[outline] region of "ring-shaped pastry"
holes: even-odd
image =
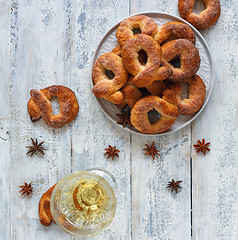
[[[156,78],[155,81],[162,81],[168,79],[172,76],[173,72],[171,68],[167,62],[165,61],[163,57],[162,58],[161,65],[157,72]]]
[[[38,211],[40,221],[42,225],[47,226],[51,225],[52,222],[56,223],[55,222],[52,215],[50,207],[50,204],[51,196],[56,184],[55,185],[48,189],[42,196],[39,202],[39,206]]]
[[[162,96],[162,92],[164,91],[166,87],[164,83],[164,81],[154,81],[152,84],[152,85],[146,87],[147,90],[153,95],[161,97]]]
[[[30,91],[31,98],[28,103],[28,112],[32,121],[34,122],[39,120],[41,117],[50,127],[57,128],[62,127],[70,122],[75,119],[79,111],[79,107],[77,99],[73,91],[66,87],[58,85],[54,85],[49,87],[48,87],[39,91],[34,89]],[[50,101],[54,97],[58,97],[60,108],[60,113],[57,115],[53,115],[52,109],[52,105]]]
[[[128,38],[134,35],[133,29],[140,29],[141,34],[145,34],[154,37],[157,31],[157,27],[158,27],[157,23],[151,18],[144,15],[136,15],[138,16],[133,16],[128,18],[121,22],[116,32],[116,36],[120,45],[123,46],[126,42]]]
[[[160,46],[153,38],[147,35],[143,34],[138,34],[131,37],[127,40],[125,45],[123,46],[121,54],[122,54],[122,59],[125,67],[127,71],[131,74],[135,76],[131,83],[137,87],[143,87],[151,85],[155,81],[157,76],[157,72],[161,64],[162,54]],[[141,64],[138,57],[141,50],[145,51],[148,57],[145,65]]]
[[[170,81],[175,82],[180,82],[184,79],[186,79],[192,76],[198,71],[200,64],[200,58],[198,49],[191,43],[191,41],[184,39],[178,39],[166,43],[166,44],[162,45],[162,50],[163,58],[167,61],[173,72],[173,74],[169,79]],[[171,64],[169,62],[178,55],[180,56],[180,60],[181,64],[180,68],[175,67]]]
[[[127,105],[132,108],[139,99],[142,98],[142,94],[140,89],[139,89],[135,86],[132,83],[132,79],[135,77],[131,75],[130,75],[126,84],[121,90],[122,93],[124,98],[122,103],[116,106],[121,109],[126,107]]]
[[[195,44],[196,40],[195,34],[194,33],[190,27],[186,24],[180,22],[172,21],[174,22],[169,22],[162,25],[158,27],[158,30],[156,36],[153,38],[161,45],[169,41],[177,39],[186,39],[190,41],[194,44]]]
[[[111,52],[114,53],[120,57],[121,57],[121,51],[122,49],[119,43]]]
[[[98,98],[104,98],[109,101],[115,104],[121,104],[123,100],[123,95],[121,91],[117,91],[121,88],[126,84],[128,77],[128,75],[125,69],[121,58],[117,55],[115,53],[109,52],[99,57],[96,61],[93,67],[92,73],[92,77],[95,85],[94,84],[93,91],[94,95]],[[107,76],[107,70],[112,71],[115,76],[111,79]]]
[[[175,96],[171,90],[167,89],[163,93],[163,98],[156,96],[147,96],[138,100],[132,109],[130,119],[133,126],[139,131],[145,133],[154,134],[166,131],[168,129],[172,126],[176,119],[178,115],[178,109],[176,105],[176,101]],[[148,116],[148,112],[154,109],[159,112],[161,115],[157,122],[152,124],[149,120]]]
[[[220,0],[202,0],[205,5],[206,9],[202,11],[199,15],[192,12],[195,1],[196,0],[179,0],[178,3],[178,8],[180,16],[184,19],[190,23],[195,27],[200,30],[206,29],[215,23],[218,19],[221,11]]]
[[[169,88],[173,91],[176,96],[177,103],[179,111],[180,114],[189,115],[193,114],[198,111],[202,106],[203,105],[206,93],[206,87],[203,81],[198,75],[195,75],[183,81],[188,83],[188,98],[182,99],[181,100],[182,87],[181,83],[171,83]]]

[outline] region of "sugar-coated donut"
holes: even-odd
[[[196,0],[178,0],[178,8],[180,16],[184,19],[190,23],[195,27],[200,30],[206,29],[215,23],[218,19],[221,11],[220,0],[202,0],[206,7],[206,9],[202,11],[199,15],[193,13],[193,8],[195,1]]]
[[[52,215],[50,207],[50,202],[52,193],[55,187],[55,185],[54,185],[45,192],[42,196],[39,202],[38,214],[39,214],[40,223],[45,226],[49,226],[52,222],[56,223],[55,222]]]
[[[135,86],[132,83],[132,79],[135,77],[131,75],[130,74],[127,84],[122,88],[121,92],[122,91],[124,99],[122,103],[116,106],[119,108],[123,108],[127,106],[127,105],[132,108],[139,99],[142,98],[142,94],[140,90]]]
[[[177,39],[185,39],[190,40],[194,45],[196,41],[195,33],[194,35],[194,33],[190,27],[186,24],[180,22],[172,21],[174,22],[169,22],[162,25],[158,27],[158,30],[156,36],[154,37],[157,42],[162,45],[163,44],[169,41]]]
[[[162,46],[162,51],[163,57],[165,61],[169,62],[174,58],[179,55],[181,64],[180,68],[176,68],[171,64],[169,63],[170,66],[173,72],[173,75],[168,79],[171,81],[175,82],[179,82],[194,75],[198,70],[200,65],[200,58],[198,49],[191,43],[191,41],[184,39],[179,39],[171,41],[170,41],[163,45]]]
[[[202,106],[205,98],[206,92],[206,87],[203,81],[198,75],[195,75],[183,81],[188,83],[188,98],[182,99],[181,98],[182,88],[181,83],[171,83],[169,87],[174,93],[176,96],[177,103],[179,111],[180,114],[189,115],[193,114],[198,111]]]
[[[168,129],[172,126],[176,119],[178,115],[178,109],[176,105],[176,101],[175,96],[171,90],[167,89],[163,93],[163,98],[156,96],[147,96],[138,100],[132,109],[130,119],[133,126],[139,131],[145,133],[154,134],[166,131]],[[154,109],[159,112],[161,115],[157,122],[152,124],[149,120],[148,116],[148,112]]]
[[[153,95],[161,97],[162,96],[162,92],[164,91],[166,87],[164,83],[164,81],[154,81],[152,84],[152,85],[146,87],[147,90]]]
[[[92,73],[92,77],[94,82],[93,92],[97,98],[104,98],[109,101],[115,104],[121,104],[123,100],[123,95],[121,91],[118,90],[123,87],[126,83],[128,78],[128,75],[126,71],[122,62],[122,59],[117,55],[114,53],[110,52],[105,54],[98,58],[93,67]],[[111,79],[110,80],[106,73],[107,69],[108,70],[113,72],[115,76]]]
[[[33,88],[30,92],[31,97],[29,101],[27,106],[30,117],[33,122],[38,121],[41,117],[45,121],[47,125],[51,127],[56,128],[62,127],[70,122],[75,119],[79,111],[79,107],[77,99],[73,91],[66,87],[58,85],[55,85],[48,87],[39,91]],[[52,97],[58,97],[60,108],[60,113],[57,115],[53,115],[51,101]]]
[[[156,33],[158,25],[157,24],[153,19],[144,15],[136,15],[138,16],[133,16],[128,18],[121,22],[116,32],[116,36],[120,45],[123,46],[126,42],[128,38],[134,35],[133,29],[140,29],[141,34],[145,34],[154,37]]]
[[[120,45],[119,44],[110,52],[114,53],[120,57],[121,57],[121,51],[122,49]]]
[[[122,49],[122,59],[125,67],[127,71],[131,74],[135,76],[132,82],[137,87],[143,87],[151,85],[155,80],[157,76],[157,72],[161,64],[162,54],[160,46],[153,38],[147,35],[143,34],[138,34],[128,38],[128,39]],[[146,65],[141,64],[138,57],[141,50],[145,51],[148,57]]]

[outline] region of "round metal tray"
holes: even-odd
[[[139,13],[149,17],[153,18],[158,25],[161,25],[167,22],[173,21],[177,21],[182,22],[187,24],[191,27],[195,34],[196,38],[196,46],[198,49],[200,54],[201,60],[199,71],[196,73],[204,80],[206,87],[206,96],[202,108],[196,113],[192,115],[179,115],[172,127],[166,131],[162,133],[154,134],[148,134],[142,133],[133,128],[127,126],[124,129],[134,133],[145,135],[154,135],[156,136],[174,132],[184,127],[193,121],[202,111],[205,107],[210,97],[212,91],[214,80],[214,74],[213,65],[210,53],[207,45],[204,39],[200,33],[190,24],[184,20],[178,17],[163,13],[149,12],[145,13]],[[118,43],[115,33],[120,23],[118,23],[109,30],[100,42],[95,52],[93,59],[92,66],[99,57],[104,54],[110,51],[119,44]],[[115,123],[119,120],[116,115],[121,111],[113,104],[103,99],[97,99],[99,105],[108,118],[118,126],[123,128],[123,126]]]

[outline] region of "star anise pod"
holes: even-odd
[[[31,137],[32,143],[34,145],[25,147],[31,149],[25,154],[28,155],[26,154],[31,153],[31,157],[32,157],[34,153],[38,151],[39,152],[43,154],[44,156],[44,152],[42,151],[46,150],[46,149],[42,147],[42,144],[45,142],[42,142],[38,144],[38,140],[36,138],[35,142]]]
[[[22,189],[19,191],[21,194],[22,195],[26,193],[27,196],[29,196],[29,194],[32,194],[33,186],[32,188],[31,183],[27,184],[26,182],[25,185],[20,186],[18,186]]]
[[[172,194],[173,190],[175,190],[177,194],[178,188],[182,189],[183,188],[179,186],[180,183],[184,181],[177,181],[175,182],[173,178],[171,182],[168,182],[168,184],[166,188],[171,188],[171,192]]]
[[[117,124],[122,124],[125,129],[126,125],[130,125],[128,126],[132,127],[132,125],[130,121],[130,111],[128,108],[127,112],[123,111],[124,110],[120,111],[123,113],[121,114],[117,114],[115,115],[119,118],[119,122],[118,120]]]
[[[203,152],[205,156],[206,152],[206,151],[210,151],[211,150],[207,147],[211,144],[209,143],[211,142],[205,143],[205,139],[202,139],[202,141],[198,140],[197,143],[199,143],[193,146],[197,149],[197,153],[202,152]]]
[[[158,151],[154,145],[154,140],[151,146],[150,146],[146,144],[144,145],[148,148],[142,149],[146,151],[145,155],[147,155],[152,156],[152,157],[154,161],[155,155],[156,155],[160,156],[159,151],[159,149]]]
[[[109,148],[103,149],[107,152],[103,155],[108,155],[107,159],[108,158],[110,158],[111,157],[113,161],[114,157],[119,157],[118,153],[120,152],[117,148],[116,150],[116,146],[112,147],[110,144],[108,147]]]

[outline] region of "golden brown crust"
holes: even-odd
[[[134,35],[133,30],[139,28],[142,34],[145,34],[154,37],[156,33],[157,29],[157,23],[151,18],[144,15],[139,15],[131,17],[130,17],[121,22],[116,32],[116,36],[120,45],[123,46],[126,42],[128,38]]]
[[[93,67],[92,76],[95,86],[94,84],[93,91],[94,95],[99,98],[104,98],[113,103],[117,104],[121,104],[121,103],[123,99],[123,94],[119,91],[118,90],[123,87],[126,83],[128,78],[128,75],[126,71],[122,62],[122,60],[119,56],[114,53],[110,52],[105,54],[98,58]],[[112,71],[115,75],[113,79],[109,79],[107,75],[106,74],[106,70],[108,70]]]
[[[190,23],[196,28],[201,30],[206,29],[215,23],[218,19],[221,11],[220,0],[202,0],[206,7],[206,9],[204,10],[198,15],[192,12],[195,1],[193,0],[179,0],[178,3],[178,9],[181,17]]]
[[[156,79],[156,81],[162,81],[168,79],[172,76],[173,72],[171,68],[167,62],[163,59],[163,56],[162,58],[161,65],[157,72]]]
[[[58,85],[54,85],[49,87],[48,87],[39,91],[34,89],[33,88],[30,92],[31,97],[28,103],[28,112],[33,122],[38,121],[41,117],[50,127],[57,128],[62,127],[70,122],[75,119],[79,111],[79,107],[77,99],[73,91],[66,87]],[[52,97],[58,97],[60,108],[60,114],[56,115],[53,115],[51,101]]]
[[[118,108],[124,108],[128,105],[132,108],[139,99],[142,98],[142,94],[140,90],[132,84],[132,81],[134,77],[135,76],[129,75],[128,81],[125,86],[121,90],[123,94],[123,100],[121,104],[117,105]]]
[[[111,52],[119,56],[120,58],[121,56],[121,51],[122,49],[119,43]]]
[[[174,95],[172,91],[167,88],[163,93],[163,98],[155,96],[147,96],[139,100],[134,106],[131,112],[131,117],[130,119],[133,126],[139,131],[145,133],[154,134],[166,131],[168,129],[172,126],[176,119],[178,115],[178,109],[176,105],[176,100]],[[148,112],[154,109],[159,112],[161,116],[157,122],[153,124],[151,124],[148,118]]]
[[[175,93],[177,101],[178,108],[180,114],[189,115],[193,114],[198,111],[202,106],[205,98],[206,92],[206,87],[203,81],[198,75],[194,75],[194,76],[189,78],[189,79],[184,80],[183,82],[187,82],[189,86],[188,91],[188,98],[184,99],[181,99],[182,88],[181,83],[171,83],[169,88]]]
[[[125,67],[127,71],[131,74],[135,76],[132,82],[137,87],[143,87],[151,85],[156,78],[158,70],[161,64],[162,52],[159,44],[151,37],[147,35],[143,34],[137,34],[137,35],[130,37],[126,42],[122,49],[122,59]],[[138,53],[140,50],[144,50],[148,57],[146,65],[141,64],[138,58]]]
[[[166,87],[163,81],[154,81],[152,84],[152,85],[146,87],[149,92],[153,95],[161,97],[162,96],[162,92],[164,91]]]
[[[51,225],[52,222],[56,223],[55,222],[52,215],[50,207],[50,201],[52,193],[54,189],[55,185],[54,185],[43,194],[39,202],[39,209],[38,214],[39,212],[39,218],[42,225],[47,226]]]
[[[176,82],[180,82],[184,79],[188,78],[192,76],[198,71],[200,64],[200,58],[198,49],[188,40],[184,39],[178,39],[166,43],[166,44],[162,45],[162,50],[163,58],[168,62],[178,55],[180,55],[180,60],[181,64],[180,68],[175,68],[172,64],[168,63],[171,68],[173,72],[173,75],[168,79],[171,81]]]
[[[186,24],[174,21],[173,22],[169,22],[162,25],[158,27],[158,30],[156,36],[154,37],[157,42],[162,45],[163,44],[169,41],[177,39],[186,39],[190,41],[194,44],[195,44],[196,40],[195,34],[194,33],[190,27]]]

